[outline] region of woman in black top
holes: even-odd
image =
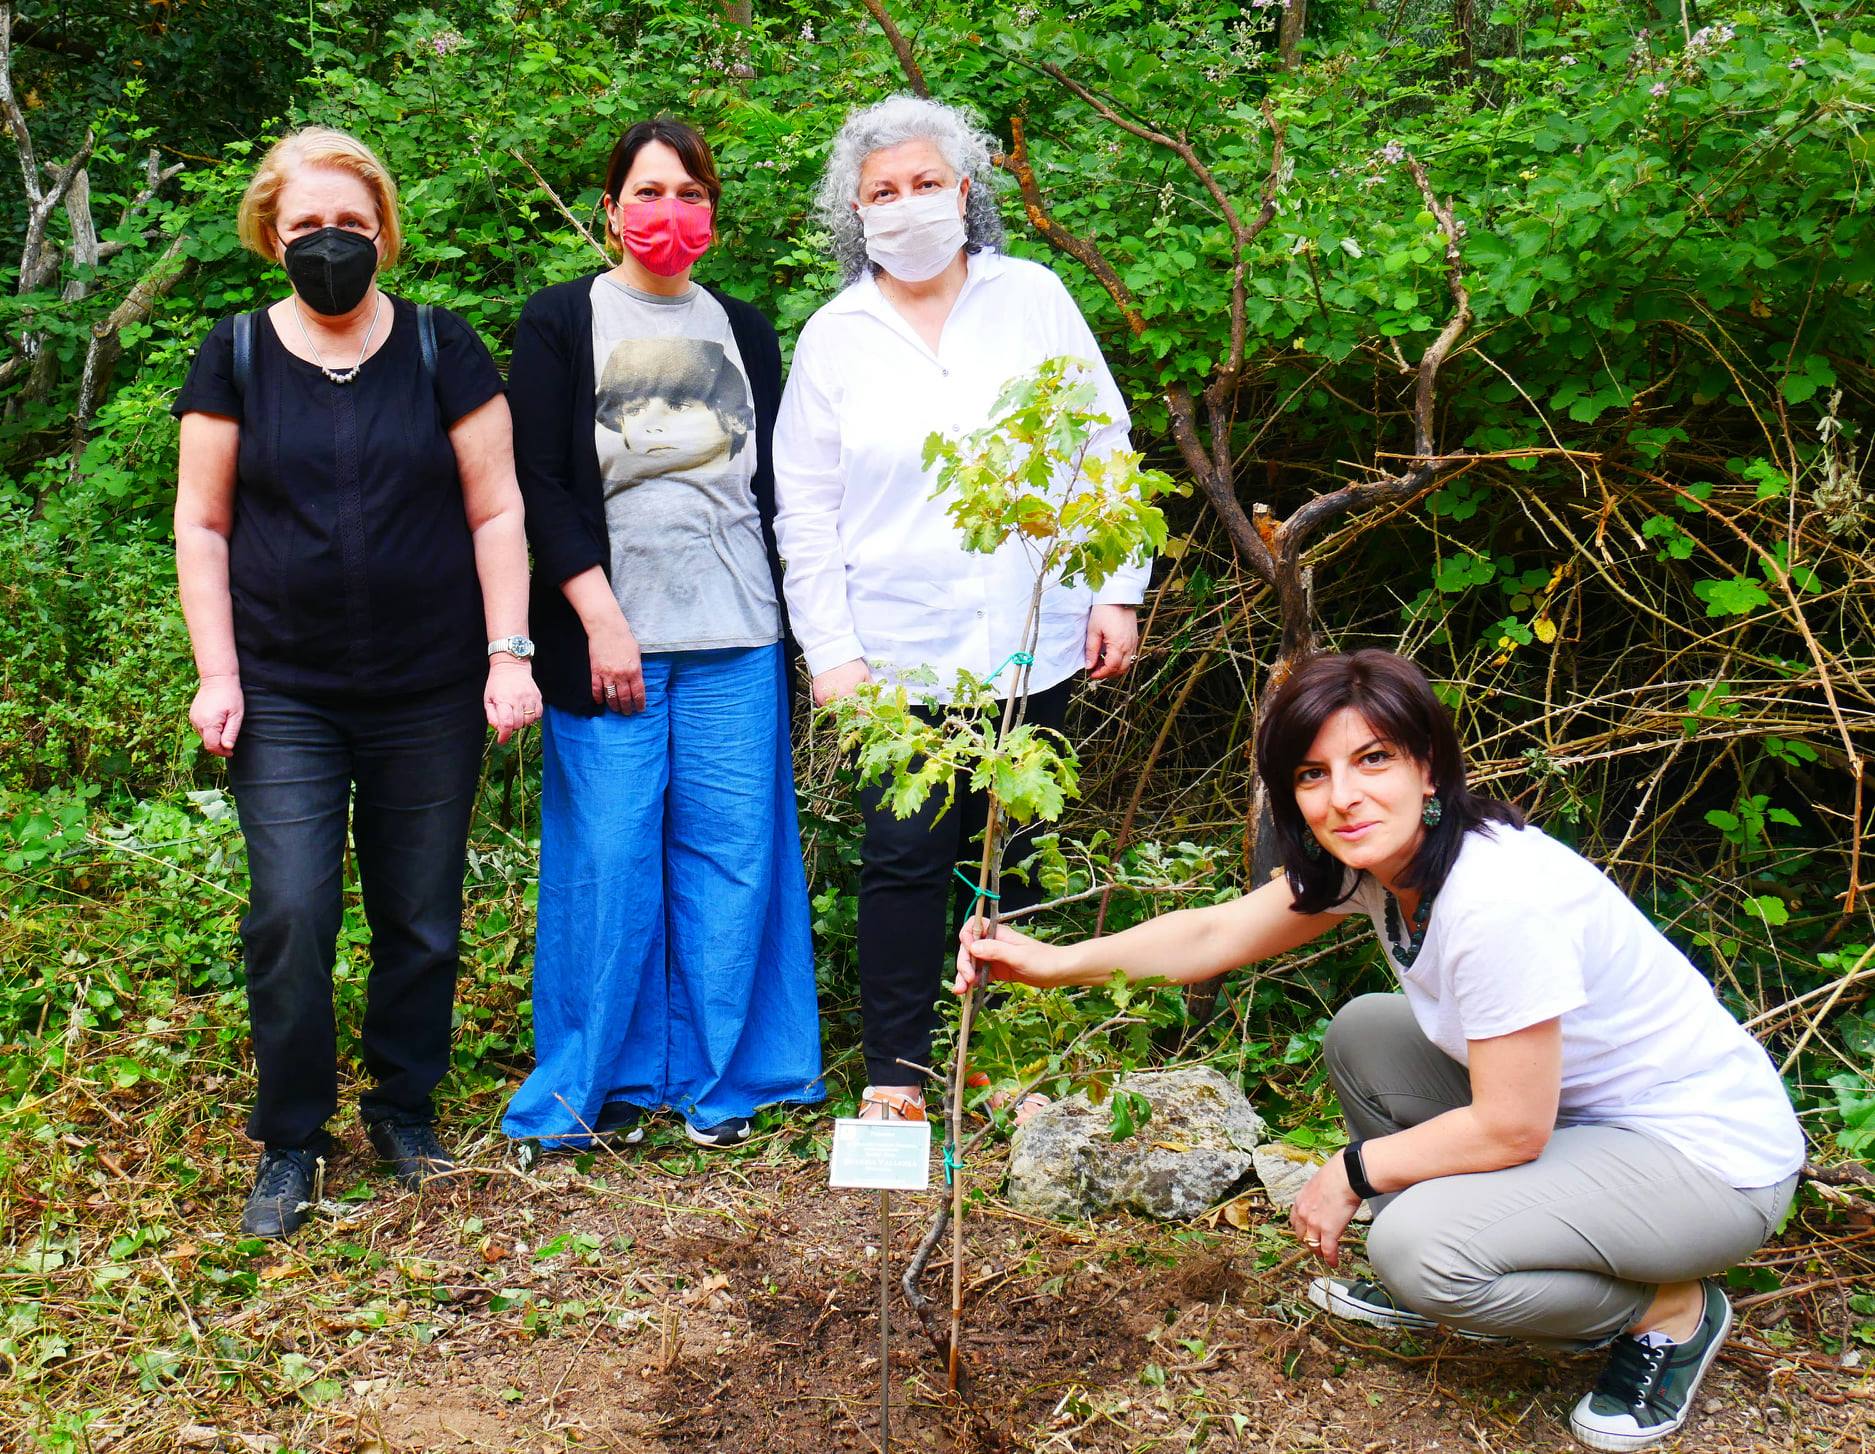
[[[692,1141],[720,1148],[744,1141],[758,1106],[822,1099],[811,929],[793,794],[769,444],[781,389],[780,351],[772,326],[754,307],[691,281],[691,267],[711,241],[721,188],[707,144],[692,127],[662,119],[632,126],[614,147],[604,187],[609,235],[621,244],[617,267],[547,288],[527,300],[517,329],[511,371],[517,464],[536,565],[532,599],[544,696],[541,867],[533,996],[536,1066],[505,1112],[503,1130],[527,1146],[584,1147],[596,1132],[627,1143],[642,1137],[641,1115],[668,1107],[681,1114]]]
[[[503,741],[541,712],[528,660],[525,539],[503,385],[481,340],[459,319],[381,293],[375,274],[396,259],[400,240],[395,185],[370,149],[342,132],[310,127],[279,141],[262,162],[240,206],[240,238],[254,252],[285,265],[293,292],[266,310],[220,322],[205,341],[173,410],[181,419],[176,533],[179,586],[201,682],[190,715],[207,751],[227,758],[250,863],[250,904],[241,927],[259,1088],[247,1133],[266,1147],[242,1223],[248,1235],[284,1236],[304,1221],[337,1096],[332,982],[349,803],[372,943],[362,1053],[376,1084],[360,1100],[371,1143],[408,1186],[451,1166],[432,1129],[431,1093],[447,1069],[467,833],[487,723]]]

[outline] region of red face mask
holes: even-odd
[[[672,197],[622,203],[617,212],[623,246],[650,271],[665,278],[680,274],[703,254],[713,239],[713,212],[709,203],[691,203]]]

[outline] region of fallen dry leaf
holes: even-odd
[[[684,1293],[679,1300],[686,1306],[696,1306],[728,1287],[728,1279],[725,1274],[718,1272],[711,1275]]]

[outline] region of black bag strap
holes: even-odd
[[[240,313],[233,319],[233,383],[236,394],[243,397],[251,371],[256,313]],[[437,347],[433,305],[419,304],[417,308],[417,326],[422,372],[433,388],[436,375]]]
[[[233,384],[236,395],[243,398],[251,370],[255,317],[253,313],[236,314],[233,323]]]

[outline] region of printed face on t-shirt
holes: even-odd
[[[699,400],[674,404],[656,396],[635,403],[617,416],[616,428],[623,438],[624,452],[651,472],[687,469],[726,461],[730,454],[731,436],[714,409]]]
[[[596,422],[620,435],[620,449],[605,465],[606,480],[615,486],[687,473],[713,475],[722,471],[743,446],[754,423],[745,380],[719,342],[680,337],[624,340],[613,348],[601,376],[596,404]]]

